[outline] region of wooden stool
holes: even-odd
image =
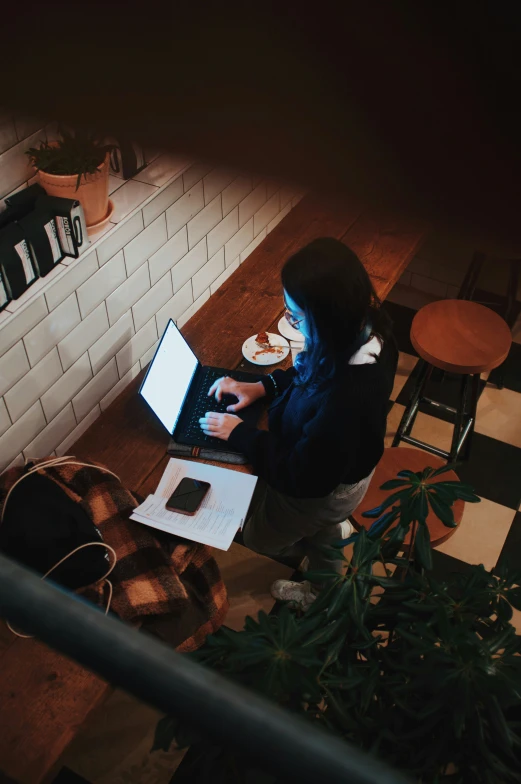
[[[503,319],[492,310],[474,302],[459,300],[442,300],[430,304],[421,309],[414,317],[411,328],[411,341],[420,358],[416,384],[393,441],[393,447],[404,441],[451,461],[456,460],[464,443],[466,448],[462,459],[469,459],[471,439],[475,424],[481,373],[490,371],[502,364],[509,352],[512,340],[509,328]],[[410,435],[421,401],[455,415],[455,423],[450,453],[418,440]],[[456,409],[422,396],[434,368],[462,375],[459,401]]]
[[[516,310],[515,306],[519,284],[521,268],[521,259],[517,258],[511,258],[509,259],[503,259],[509,263],[509,277],[506,292],[506,301],[505,306],[501,314],[512,331],[516,318]],[[459,291],[457,299],[471,300],[475,301],[475,292],[482,269],[487,259],[486,255],[480,252],[475,252]],[[498,388],[503,388],[504,384],[504,374],[501,368],[498,374],[496,383]],[[489,305],[493,303],[482,301],[480,304]]]
[[[422,471],[428,466],[435,468],[441,467],[444,463],[442,459],[435,457],[427,458],[421,451],[408,448],[386,448],[382,458],[377,466],[366,495],[357,510],[351,515],[350,519],[358,530],[362,528],[369,529],[374,522],[375,518],[367,518],[362,516],[363,512],[374,508],[381,504],[393,491],[385,491],[380,489],[381,485],[385,482],[396,477],[398,471],[408,469],[415,472]],[[430,534],[432,547],[439,545],[454,534],[457,528],[447,528],[429,508],[427,523]],[[458,525],[461,521],[465,504],[463,500],[457,500],[452,508],[455,521]],[[457,481],[459,476],[453,471],[449,471],[428,481],[434,483],[440,481]],[[404,541],[405,546],[410,544],[410,530]]]

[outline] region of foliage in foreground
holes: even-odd
[[[346,562],[344,575],[308,573],[307,577],[324,585],[317,599],[304,616],[285,607],[277,614],[247,618],[243,632],[221,629],[195,657],[204,664],[257,691],[384,760],[426,784],[444,781],[465,784],[507,784],[521,780],[521,640],[511,622],[514,609],[521,610],[521,571],[503,569],[494,574],[477,565],[447,584],[431,576],[432,556],[426,518],[430,507],[446,526],[455,526],[451,509],[456,499],[479,501],[469,486],[437,478],[449,467],[435,471],[428,469],[418,475],[405,470],[382,488],[394,491],[382,506],[366,514],[377,519],[368,532],[364,531],[339,544],[338,557]],[[156,745],[167,745],[175,734],[179,742],[190,742],[176,720],[166,719],[158,727]],[[409,529],[414,535],[412,548],[402,544]],[[349,558],[340,549],[351,542],[355,543]]]

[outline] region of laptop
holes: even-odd
[[[239,381],[256,382],[262,377],[255,374],[207,366],[202,366],[171,318],[165,330],[139,390],[140,394],[176,442],[189,445],[205,447],[228,452],[232,451],[226,441],[203,434],[198,420],[208,411],[226,413],[227,406],[237,402],[237,398],[232,395],[224,395],[219,403],[214,397],[208,397],[208,392],[213,382],[225,374]],[[237,412],[237,416],[252,425],[256,425],[263,410],[262,400],[258,400],[252,405]]]

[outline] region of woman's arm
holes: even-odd
[[[262,383],[266,392],[266,396],[271,400],[280,395],[290,386],[294,379],[295,375],[295,368],[292,367],[286,370],[277,369],[272,373],[265,376],[261,379],[261,383]]]
[[[233,448],[243,452],[251,463],[256,474],[277,490],[293,497],[322,497],[331,492],[343,479],[356,457],[356,445],[360,437],[358,417],[351,417],[344,409],[341,420],[334,412],[335,407],[322,406],[315,416],[303,426],[302,436],[292,449],[279,437],[270,432],[258,430],[241,421],[230,433],[228,441]]]

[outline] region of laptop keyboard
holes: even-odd
[[[222,446],[222,440],[204,434],[199,423],[200,418],[210,411],[221,413],[226,413],[227,406],[234,402],[235,398],[226,394],[221,402],[217,401],[214,396],[208,397],[208,390],[215,380],[221,377],[221,374],[209,369],[206,373],[203,380],[198,398],[192,409],[191,417],[185,432],[189,436],[203,440],[211,444],[214,443]]]

